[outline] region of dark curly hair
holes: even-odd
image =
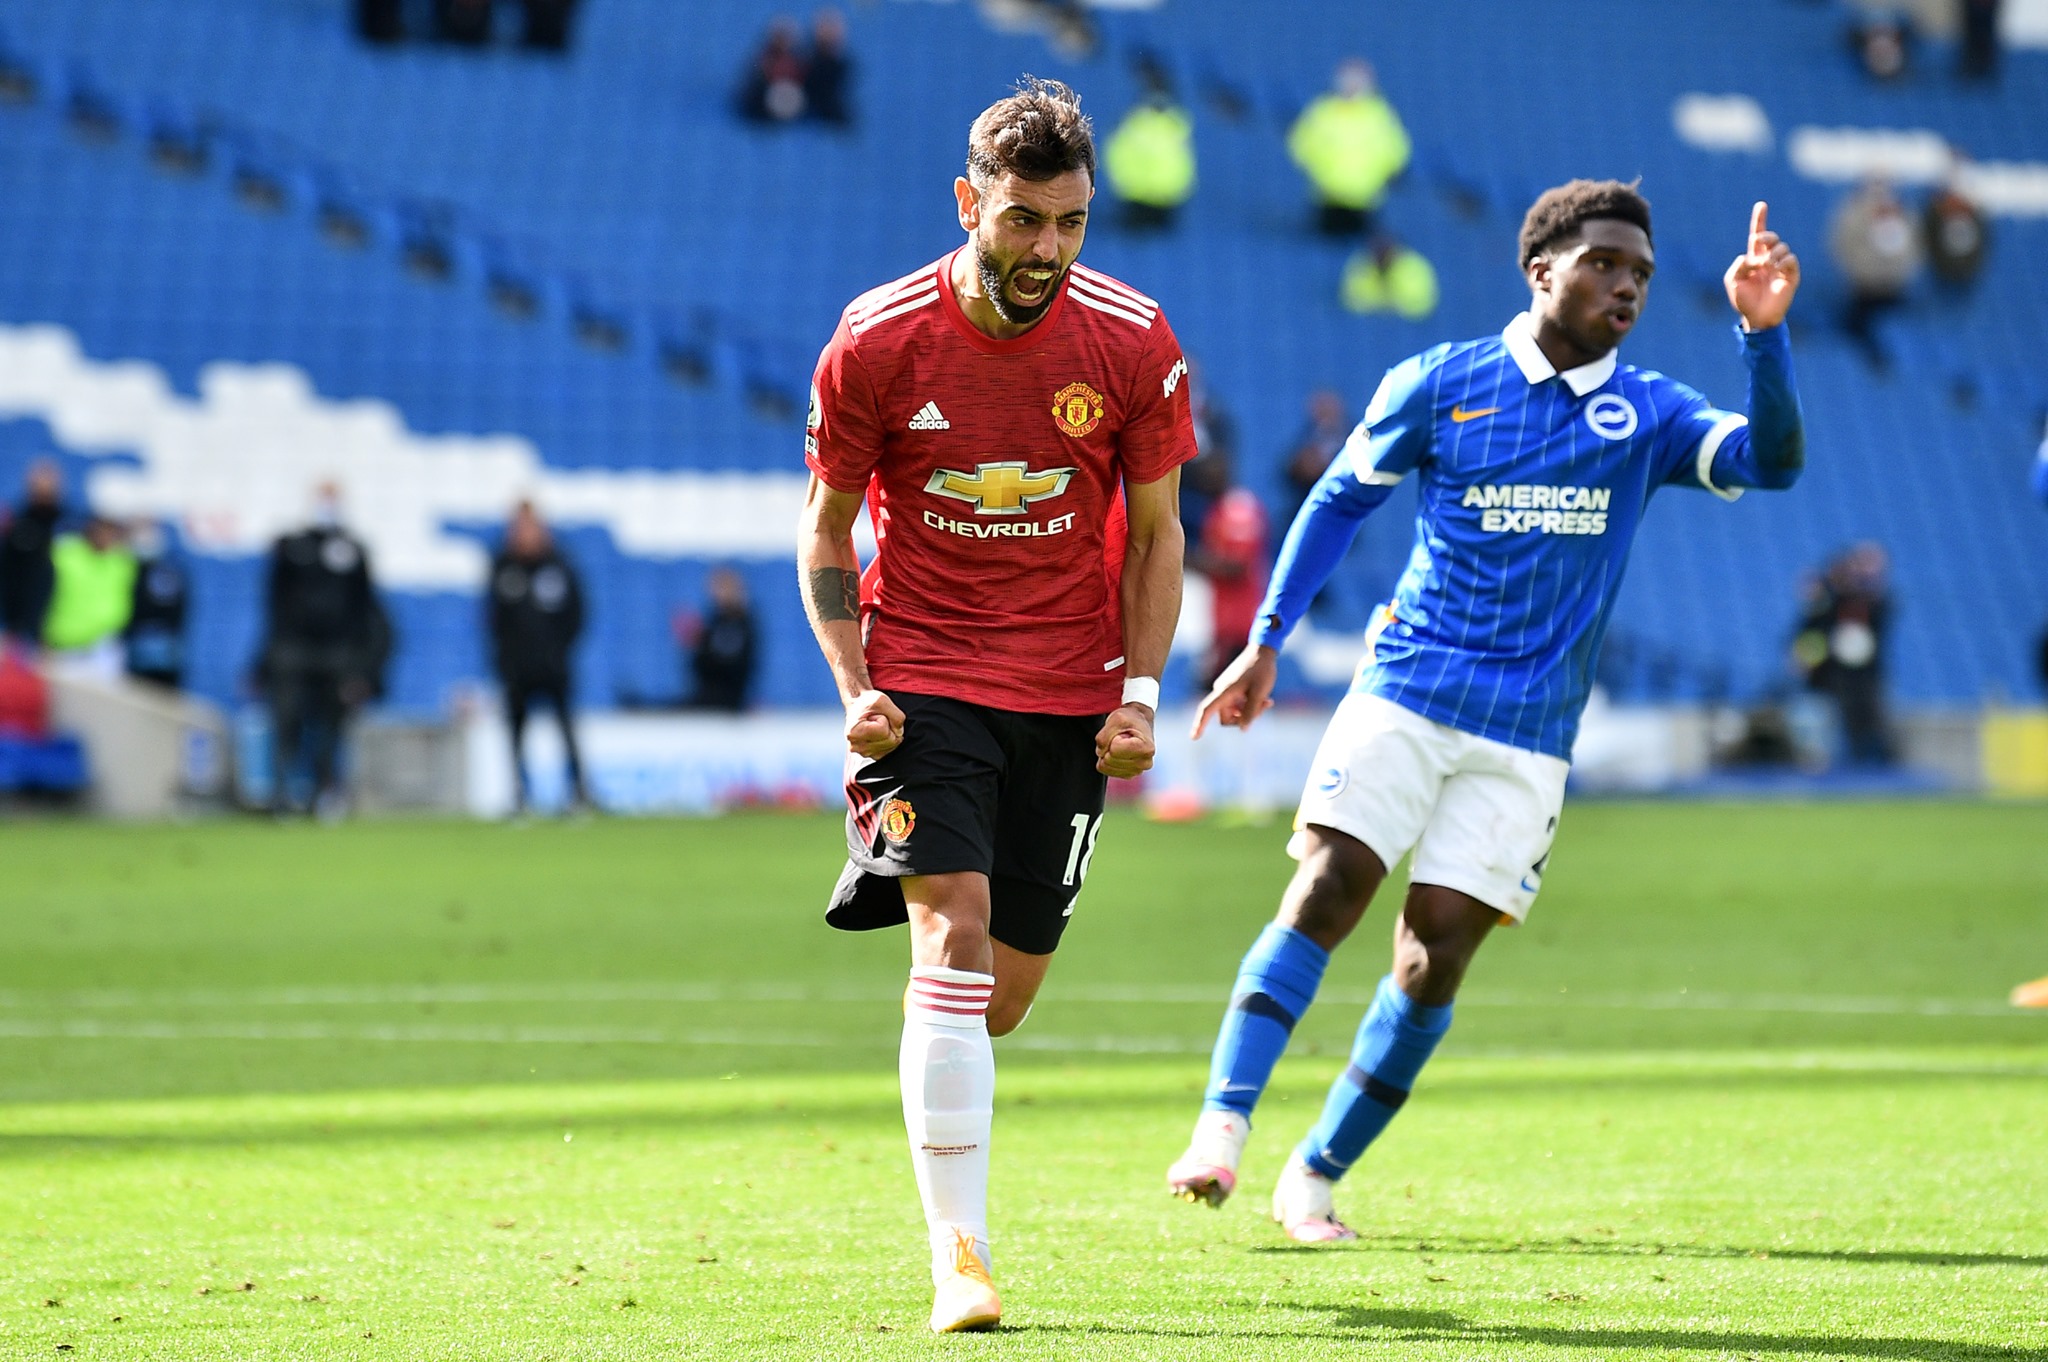
[[[1639,180],[1627,183],[1611,180],[1576,179],[1543,192],[1528,209],[1518,239],[1518,268],[1526,269],[1530,261],[1577,237],[1584,222],[1597,219],[1619,220],[1640,227],[1647,237],[1652,235],[1650,205],[1638,190]]]
[[[1018,82],[1016,93],[993,104],[978,117],[970,129],[967,162],[968,179],[981,186],[1005,173],[1029,181],[1042,182],[1074,170],[1085,170],[1093,182],[1097,165],[1091,119],[1080,110],[1080,96],[1063,82],[1026,75]]]

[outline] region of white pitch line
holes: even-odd
[[[340,1042],[508,1045],[612,1045],[894,1049],[898,1041],[891,1035],[860,1036],[720,1030],[659,1031],[650,1029],[401,1025],[244,1024],[76,1021],[30,1022],[0,1020],[0,1039],[135,1040],[147,1041]],[[1067,1036],[1041,1034],[1004,1041],[1006,1047],[1052,1052],[1193,1054],[1209,1052],[1210,1041],[1197,1037]]]
[[[734,983],[629,981],[616,983],[411,985],[167,991],[103,990],[44,994],[20,990],[0,991],[0,1008],[26,1011],[203,1008],[532,1005],[833,1003],[838,1004],[893,1003],[898,995],[870,988],[819,988],[791,982]],[[1463,1008],[1584,1009],[1635,1011],[1725,1011],[1825,1015],[2019,1018],[2048,1016],[1989,999],[1691,992],[1642,994],[1475,992],[1458,999]],[[1105,1005],[1222,1007],[1228,995],[1217,988],[1178,986],[1052,986],[1045,1002]],[[1371,991],[1329,988],[1317,1001],[1342,1006],[1369,1006]]]
[[[0,1039],[65,1039],[166,1041],[353,1042],[513,1045],[757,1046],[815,1048],[869,1044],[833,1036],[733,1030],[707,1031],[667,1031],[621,1028],[594,1028],[397,1025],[253,1024],[191,1024],[147,1021],[135,1022],[68,1021],[40,1022],[0,1021]]]
[[[784,1048],[894,1051],[895,1037],[882,1033],[855,1038],[844,1034],[754,1032],[743,1030],[654,1030],[644,1029],[406,1025],[250,1024],[190,1024],[153,1021],[117,1022],[75,1021],[0,1021],[0,1039],[122,1040],[185,1043],[200,1041],[311,1043],[327,1042],[480,1045],[612,1045],[684,1047]],[[1460,1050],[1457,1061],[1543,1061],[1621,1071],[1640,1068],[1674,1069],[1702,1065],[1715,1070],[1885,1073],[1931,1071],[1957,1075],[2048,1077],[2048,1066],[1990,1062],[1968,1057],[1952,1060],[1916,1055],[1751,1051],[1732,1057],[1724,1053],[1623,1051],[1597,1052],[1510,1048]],[[999,1040],[1002,1049],[1077,1055],[1208,1055],[1212,1042],[1208,1036],[1025,1033]]]

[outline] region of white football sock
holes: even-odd
[[[942,967],[919,966],[911,969],[899,1065],[903,1105],[913,1164],[929,1230],[935,1281],[953,1267],[958,1232],[971,1234],[985,1266],[990,1264],[986,1196],[995,1071],[985,1017],[995,982],[991,975]]]

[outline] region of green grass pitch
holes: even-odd
[[[1339,1193],[1359,1243],[1314,1251],[1286,1244],[1259,1213],[1275,1171],[1319,1103],[1387,955],[1387,902],[1339,957],[1267,1100],[1238,1197],[1218,1214],[1168,1199],[1162,1172],[1185,1138],[1231,972],[1288,875],[1280,828],[1157,826],[1113,816],[1062,955],[1029,1025],[1001,1043],[993,1202],[1004,1330],[941,1341],[922,1331],[929,1292],[892,1071],[906,949],[901,933],[832,934],[818,915],[838,862],[836,820],[774,817],[507,827],[400,823],[343,827],[7,825],[0,840],[0,1358],[413,1359],[785,1358],[2048,1359],[2048,1017],[2005,1007],[2011,985],[2048,971],[2048,807],[1928,803],[1815,807],[1575,804],[1529,927],[1497,934],[1474,967],[1452,1036],[1401,1118]]]

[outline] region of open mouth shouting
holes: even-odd
[[[1056,261],[1031,260],[1019,261],[1004,272],[983,252],[977,251],[977,266],[985,292],[998,316],[1012,325],[1027,324],[1036,320],[1049,308],[1064,270]]]

